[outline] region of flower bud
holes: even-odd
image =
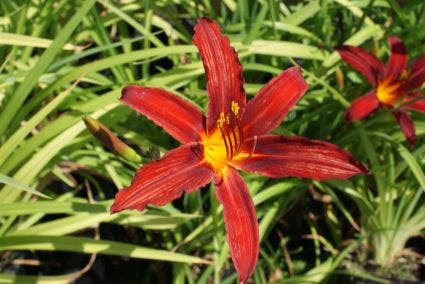
[[[92,117],[86,116],[83,120],[87,128],[98,141],[108,149],[130,161],[141,162],[141,157],[136,151],[126,144],[120,139],[102,123]]]

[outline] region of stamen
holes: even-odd
[[[230,125],[231,131],[233,136],[234,144],[235,147],[234,147],[236,151],[238,150],[238,146],[239,144],[236,136],[235,129],[233,125]],[[233,120],[232,121],[233,123]]]
[[[230,153],[227,154],[231,154],[226,157],[229,159],[231,159],[233,156],[234,144],[233,146],[232,140],[230,136],[230,134],[228,130],[228,127],[225,127],[224,129],[226,133],[226,137],[223,137],[224,140],[229,142],[229,145]]]
[[[231,103],[231,109],[234,114],[237,117],[238,116],[240,107],[239,106],[237,102],[233,101]]]
[[[227,142],[227,140],[223,131],[223,128],[222,127],[218,127],[220,130],[222,137],[223,138],[226,150],[226,156],[229,157],[229,146]]]
[[[249,159],[254,153],[256,148],[257,142],[257,137],[256,135],[252,138],[254,138],[254,143],[250,153],[248,157]]]
[[[243,130],[241,125],[241,121],[239,115],[240,107],[235,101],[231,101],[231,109],[230,113],[221,112],[217,120],[217,127],[220,131],[222,137],[222,143],[224,144],[226,152],[226,158],[230,160],[241,150],[243,143],[244,139]]]
[[[237,151],[241,150],[242,144],[244,140],[243,130],[241,125],[241,121],[239,117],[237,117],[236,124],[238,129],[239,137],[239,143]]]
[[[217,124],[219,128],[222,128],[225,122],[226,121],[225,116],[223,112],[221,112],[220,117],[217,121]]]
[[[404,80],[408,78],[409,76],[410,71],[407,69],[403,69],[400,76],[400,80]]]

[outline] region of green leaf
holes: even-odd
[[[413,155],[403,146],[400,143],[398,149],[400,154],[408,165],[411,170],[419,183],[423,191],[425,192],[425,176],[423,171]]]
[[[43,48],[47,48],[51,45],[53,41],[48,39],[41,38],[30,36],[10,33],[2,32],[0,32],[0,45],[11,45],[36,47]],[[64,44],[62,48],[65,50],[78,50],[83,48],[79,47],[68,43],[69,44]]]
[[[209,262],[200,258],[188,255],[161,250],[157,249],[153,249],[135,245],[118,242],[102,240],[97,240],[81,237],[57,236],[6,236],[1,238],[0,246],[0,250],[31,250],[54,251],[63,251],[85,253],[93,254],[94,253],[119,256],[125,256],[135,258],[176,262],[206,264]]]
[[[344,44],[348,45],[352,45],[356,46],[360,45],[367,40],[373,37],[381,37],[383,33],[383,32],[382,28],[378,25],[372,25],[364,28],[360,30],[345,41],[344,40]],[[330,67],[336,63],[340,58],[337,52],[336,51],[326,58],[326,59],[323,63],[324,68],[325,67]]]
[[[33,194],[41,197],[50,199],[50,197],[30,187],[23,183],[17,181],[13,179],[8,176],[4,175],[0,173],[0,183],[6,184],[14,188]]]
[[[43,276],[35,275],[37,276],[23,275],[17,275],[2,273],[0,273],[0,283],[7,284],[19,283],[20,284],[35,284],[33,283],[42,284],[64,284],[73,283],[79,275],[74,274],[74,273],[62,275],[54,276]]]
[[[249,52],[255,54],[259,54],[275,56],[284,57],[293,57],[298,58],[309,59],[324,60],[327,54],[327,52],[320,49],[314,46],[307,45],[293,42],[282,41],[258,40],[254,40],[248,48]]]
[[[45,165],[73,139],[85,129],[84,123],[79,120],[79,122],[73,125],[61,133],[53,139],[41,149],[17,171],[18,172],[12,177],[26,183],[31,183],[36,176],[41,172]],[[8,186],[5,186],[0,192],[0,203],[6,203],[15,201],[20,196],[16,192],[12,192]],[[94,118],[101,116],[118,105],[118,103],[114,103],[92,114]]]
[[[33,69],[27,75],[16,91],[5,106],[0,114],[0,138],[8,128],[16,113],[20,108],[36,84],[39,78],[49,66],[56,56],[62,49],[68,39],[90,9],[91,9],[95,2],[95,0],[88,0],[81,3],[83,3],[79,9],[59,33],[49,48],[42,55]]]

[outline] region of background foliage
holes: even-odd
[[[211,188],[185,195],[171,205],[146,210],[142,213],[126,211],[112,216],[107,212],[116,190],[128,184],[139,163],[127,161],[103,148],[86,130],[82,118],[88,115],[101,121],[136,149],[142,156],[145,163],[177,145],[165,132],[117,101],[122,87],[131,82],[168,89],[205,109],[207,101],[204,71],[195,47],[191,43],[193,26],[199,16],[209,16],[217,21],[238,52],[244,68],[245,88],[251,96],[268,80],[296,62],[301,65],[311,88],[275,133],[294,134],[333,142],[348,150],[371,168],[371,174],[342,181],[315,182],[310,180],[290,179],[271,180],[255,176],[246,176],[259,216],[261,241],[260,258],[253,278],[256,283],[278,282],[297,283],[352,281],[363,278],[384,283],[390,278],[419,279],[424,276],[423,267],[425,215],[424,196],[425,114],[413,114],[418,138],[415,148],[408,147],[399,128],[389,113],[383,110],[361,123],[348,124],[343,121],[344,111],[352,100],[370,89],[367,82],[357,73],[341,62],[333,48],[342,44],[360,45],[373,51],[383,60],[389,57],[386,35],[398,35],[406,43],[411,59],[425,53],[425,5],[423,1],[370,0],[272,1],[227,0],[219,1],[152,0],[136,1],[89,0],[84,1],[16,0],[0,2],[0,195],[0,283],[65,283],[70,281],[145,283],[234,283],[236,278],[225,239],[220,207]],[[49,198],[34,194],[35,189]]]

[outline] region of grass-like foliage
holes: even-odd
[[[309,85],[308,91],[273,134],[296,135],[331,142],[346,150],[369,168],[370,173],[345,180],[275,179],[243,174],[254,202],[260,227],[260,255],[252,280],[256,283],[280,282],[285,283],[346,283],[364,278],[380,283],[396,278],[414,280],[424,277],[425,211],[425,112],[411,112],[418,138],[413,146],[407,143],[400,128],[389,111],[383,108],[364,120],[349,123],[344,120],[346,110],[352,101],[370,90],[370,86],[364,77],[341,60],[335,48],[344,45],[359,46],[370,51],[385,62],[389,56],[388,35],[398,36],[405,43],[411,62],[425,53],[425,1],[370,0],[254,1],[247,0],[201,1],[169,0],[123,1],[101,0],[70,1],[62,0],[0,1],[0,283],[69,283],[81,278],[98,283],[235,283],[238,278],[231,261],[222,216],[222,206],[217,202],[213,186],[184,196],[171,204],[157,208],[149,206],[143,212],[125,211],[112,215],[108,212],[117,190],[129,185],[135,172],[142,165],[157,158],[179,144],[161,129],[118,101],[123,87],[133,84],[163,88],[207,110],[207,97],[204,68],[192,40],[193,28],[199,17],[206,16],[216,21],[237,51],[244,70],[245,89],[250,98],[273,77],[295,64],[299,65]],[[135,151],[129,150],[133,159],[127,159],[99,143],[87,129],[83,119],[98,120]],[[423,85],[417,91],[424,99],[425,90]]]

